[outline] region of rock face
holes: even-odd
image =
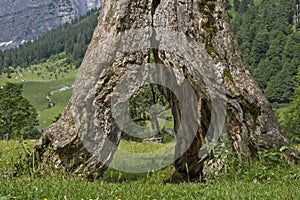
[[[146,83],[150,83],[159,85],[160,90],[170,103],[174,119],[174,129],[176,133],[176,142],[174,164],[176,170],[175,175],[179,180],[196,180],[205,173],[205,162],[210,159],[207,155],[208,149],[205,143],[218,141],[221,135],[227,136],[232,142],[232,150],[242,152],[244,160],[249,161],[257,155],[258,148],[277,149],[289,143],[288,139],[284,136],[275,118],[270,105],[245,67],[231,30],[224,0],[215,0],[211,1],[203,0],[180,0],[176,1],[162,0],[141,0],[137,1],[129,0],[105,0],[102,8],[100,20],[80,69],[72,96],[67,107],[58,121],[47,129],[37,143],[34,149],[42,164],[50,164],[59,170],[65,170],[73,173],[92,177],[95,172],[101,175],[110,163],[119,143],[121,131],[130,132],[124,128],[128,121],[127,112],[128,102],[132,96],[137,95]],[[150,64],[150,54],[153,54],[155,65]],[[54,149],[51,153],[47,150],[49,146]]]
[[[14,47],[25,41],[29,41],[39,36],[47,31],[73,19],[77,18],[86,14],[90,10],[101,7],[101,0],[13,0],[15,1],[7,0],[2,0],[0,3],[0,48],[2,50]]]

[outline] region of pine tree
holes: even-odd
[[[0,119],[0,138],[5,138],[9,139],[14,138],[26,138],[35,135],[37,132],[36,126],[38,125],[37,117],[37,113],[34,107],[30,103],[29,101],[22,96],[22,84],[7,83],[2,87],[0,89],[0,114],[1,112]]]
[[[288,106],[288,110],[285,114],[284,120],[282,124],[283,124],[283,128],[288,135],[292,137],[295,136],[299,139],[300,137],[300,65],[298,69],[298,74],[295,79],[295,94],[292,99],[293,100],[289,107]]]

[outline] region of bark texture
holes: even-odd
[[[230,27],[225,0],[104,0],[98,25],[79,71],[75,86],[74,93],[60,119],[46,130],[36,144],[34,150],[40,158],[42,164],[51,164],[57,169],[69,171],[73,173],[92,177],[95,172],[102,174],[110,163],[119,143],[121,131],[126,123],[127,105],[131,97],[138,94],[146,83],[153,82],[159,85],[161,91],[169,101],[174,118],[176,137],[175,160],[175,173],[179,180],[183,180],[188,177],[192,180],[196,180],[203,174],[204,162],[198,162],[208,151],[202,146],[206,141],[217,141],[220,135],[225,133],[232,141],[232,148],[244,154],[245,159],[250,161],[259,148],[272,149],[278,149],[283,146],[288,145],[289,141],[283,134],[272,111],[271,106],[244,65],[237,44],[234,39]],[[151,51],[154,55],[155,67],[149,64]],[[47,150],[49,146],[53,149],[50,154]]]

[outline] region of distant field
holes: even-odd
[[[27,68],[21,68],[19,67],[15,69],[11,69],[15,72],[11,74],[10,75],[9,79],[6,73],[0,76],[0,85],[2,85],[6,82],[16,82],[20,83],[25,82],[46,82],[54,80],[61,80],[76,77],[77,69],[73,66],[69,64],[68,57],[65,53],[61,53],[50,58],[44,62],[34,65],[31,66]]]
[[[53,57],[46,61],[37,65],[33,65],[26,69],[22,69],[18,68],[14,70],[15,72],[11,74],[11,77],[9,78],[5,75],[0,75],[0,86],[7,82],[22,83],[24,87],[23,88],[23,96],[28,99],[37,110],[39,114],[38,118],[40,123],[39,129],[43,130],[47,127],[61,114],[72,94],[72,89],[55,94],[50,97],[54,104],[54,107],[50,107],[48,101],[47,103],[46,95],[55,90],[68,86],[70,87],[74,84],[78,70],[68,64],[68,60],[66,55],[63,53]]]
[[[62,112],[65,108],[73,92],[72,88],[63,92],[52,95],[51,98],[52,100],[55,104],[53,108],[49,108],[41,110],[39,114],[39,123],[40,123],[39,127],[44,130],[46,128],[58,117],[59,117]]]
[[[74,83],[75,79],[74,79],[68,78],[70,79],[54,80],[46,82],[24,82],[23,85],[24,85],[23,92],[24,97],[28,99],[35,107],[37,111],[41,111],[47,109],[48,109],[48,103],[46,99],[46,95],[52,91],[61,88],[65,86],[70,86]],[[69,98],[69,96],[64,95],[63,97],[65,98]],[[61,98],[60,98],[60,100],[66,100]],[[53,97],[54,96],[49,97],[52,99]]]

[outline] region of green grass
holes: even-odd
[[[142,143],[123,140],[120,144],[117,152],[111,165],[115,169],[117,169],[128,172],[137,173],[135,172],[146,173],[151,172],[157,169],[165,168],[171,164],[174,157],[175,142],[165,143],[167,144],[161,143],[156,143],[158,144],[150,143],[142,142]]]
[[[22,162],[23,157],[24,159],[30,151],[30,150],[33,146],[34,142],[29,140],[23,141],[6,141],[0,140],[0,174],[6,171],[13,170],[15,165],[21,162]]]
[[[50,97],[55,104],[56,105],[52,108],[48,108],[43,110],[39,112],[39,128],[43,129],[43,130],[49,126],[49,125],[55,121],[57,117],[59,117],[65,108],[73,92],[72,88],[63,92],[57,93],[55,94]]]
[[[227,199],[262,199],[266,200],[283,199],[298,199],[300,195],[299,185],[299,180],[285,178],[280,181],[273,181],[263,184],[254,184],[249,181],[245,181],[237,179],[217,179],[214,183],[206,184],[193,184],[185,183],[177,185],[151,182],[143,180],[118,183],[111,183],[103,181],[92,182],[82,181],[74,178],[64,179],[56,177],[49,177],[44,179],[16,178],[5,180],[0,183],[2,187],[2,199],[44,199],[42,198],[52,199],[120,199],[124,200],[129,199],[179,199]]]
[[[24,97],[28,99],[35,107],[37,111],[41,111],[47,109],[48,109],[48,103],[46,99],[46,95],[50,92],[57,89],[61,88],[65,86],[70,86],[74,83],[75,79],[62,79],[64,80],[59,80],[44,82],[26,82],[22,85],[24,85],[23,92]],[[70,95],[67,96],[65,95],[62,97],[69,99]],[[59,98],[64,102],[66,102],[66,99]],[[54,96],[49,97],[52,99],[53,97]]]
[[[43,130],[49,126],[62,112],[66,106],[68,101],[72,94],[72,90],[68,90],[60,93],[55,94],[49,97],[55,102],[55,107],[50,108],[46,98],[46,95],[50,92],[61,88],[65,86],[71,86],[74,84],[75,80],[78,70],[73,66],[68,63],[68,57],[65,53],[61,53],[50,58],[46,61],[42,63],[35,65],[28,67],[30,68],[24,69],[18,68],[13,71],[15,72],[11,74],[11,78],[9,78],[5,75],[0,75],[0,86],[7,82],[22,83],[23,85],[23,96],[29,100],[33,106],[37,109],[38,113],[38,119],[40,123],[39,129]]]
[[[74,177],[70,175],[60,175],[53,173],[49,173],[45,170],[37,174],[25,173],[18,177],[4,178],[0,176],[0,199],[66,199],[120,199],[124,200],[129,199],[227,199],[298,199],[300,195],[300,167],[293,164],[289,165],[282,163],[259,162],[231,173],[220,176],[203,183],[191,183],[171,184],[163,182],[171,175],[173,168],[169,166],[163,169],[151,172],[140,174],[133,174],[110,169],[106,172],[102,178],[92,181],[88,181],[84,178]],[[33,141],[25,141],[21,142],[15,141],[0,141],[0,173],[12,168],[13,164],[20,162],[20,157],[23,158],[26,153],[25,149],[32,147]],[[135,152],[152,152],[160,148],[164,148],[164,144],[142,143],[138,143],[122,141],[119,147],[125,150]],[[117,152],[115,159],[119,156]]]
[[[24,69],[19,67],[15,69],[13,69],[14,73],[12,73],[10,78],[8,78],[6,74],[2,75],[0,75],[0,85],[2,85],[6,82],[24,83],[25,82],[48,82],[48,81],[64,79],[73,78],[76,76],[77,70],[73,65],[69,64],[68,60],[68,56],[64,53],[63,53],[56,55],[41,63],[35,65],[29,66],[30,67]]]
[[[52,91],[66,86],[70,86],[74,83],[75,79],[70,78],[68,79],[64,79],[55,81],[41,82],[25,82],[23,92],[24,97],[28,99],[37,110],[39,115],[38,114],[38,118],[40,123],[39,128],[44,129],[50,125],[54,121],[56,117],[60,115],[66,106],[68,101],[71,96],[73,91],[72,89],[59,93],[53,94],[55,95],[50,96],[51,100],[55,103],[54,107],[50,108],[46,98],[47,94]]]

